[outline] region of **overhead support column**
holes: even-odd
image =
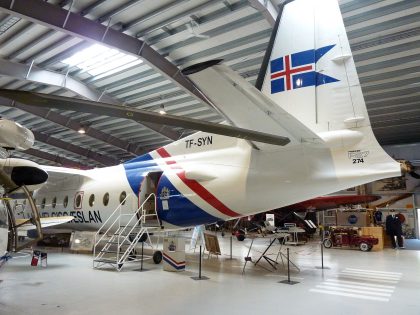
[[[248,1],[252,7],[261,12],[272,28],[273,27],[274,27],[278,12],[276,8],[271,1],[272,0],[248,0]]]
[[[108,104],[121,105],[121,103],[112,97],[64,74],[42,69],[36,66],[23,64],[0,59],[0,74],[18,79],[64,88],[77,94],[89,100],[97,101],[101,101]],[[181,135],[176,131],[169,127],[146,122],[141,124],[171,140],[178,140]]]
[[[153,67],[169,78],[182,88],[190,93],[205,103],[211,104],[195,87],[190,81],[181,74],[178,68],[155,51],[145,42],[101,24],[83,17],[76,13],[72,13],[57,6],[41,0],[32,0],[29,6],[27,0],[0,0],[0,11],[26,19],[67,34],[78,37],[91,42],[98,43],[117,49],[128,54],[137,56],[141,58]]]

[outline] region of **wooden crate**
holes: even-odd
[[[383,227],[361,227],[361,235],[368,235],[378,238],[378,244],[373,246],[372,250],[374,251],[378,251],[383,250],[384,246],[385,238],[386,236]]]

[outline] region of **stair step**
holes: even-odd
[[[116,260],[108,259],[100,258],[102,259],[94,259],[94,262],[102,263],[117,264],[117,261]]]
[[[107,244],[117,245],[124,246],[128,246],[132,243],[128,240],[124,242],[107,242]]]
[[[153,222],[147,223],[148,222],[144,223],[141,225],[145,228],[161,228],[161,227],[160,223],[151,223]]]
[[[102,250],[99,252],[104,253],[118,253],[118,251],[108,250]]]

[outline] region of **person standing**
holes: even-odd
[[[386,232],[389,236],[391,239],[392,245],[394,249],[397,248],[397,243],[399,248],[403,249],[405,248],[404,246],[402,234],[402,223],[399,217],[395,214],[395,210],[391,209],[389,214],[386,218]],[[397,242],[396,244],[395,236],[397,238]]]

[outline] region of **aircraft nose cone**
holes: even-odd
[[[32,185],[36,185],[41,184],[46,182],[48,178],[48,174],[43,170],[39,168],[31,166],[14,166],[11,173],[11,178],[14,183],[18,186],[26,185],[27,186]]]

